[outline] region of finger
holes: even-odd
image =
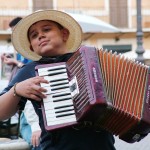
[[[39,90],[44,93],[47,92],[47,89],[46,89],[42,87],[41,86]]]
[[[39,144],[39,138],[40,137],[36,136],[35,143],[36,146],[40,145]]]
[[[45,77],[41,77],[37,76],[37,78],[36,76],[34,82],[35,84],[46,83],[50,83],[45,79],[43,78]]]
[[[44,79],[44,77],[42,76],[37,76],[33,78],[38,81],[39,79],[39,81]]]
[[[35,95],[42,98],[45,98],[46,96],[45,92],[47,92],[47,90],[42,87],[35,85],[33,85],[32,90],[30,92]]]
[[[35,84],[33,84],[30,86],[30,90],[33,91],[38,91],[39,92],[47,90],[41,87],[42,86]]]
[[[34,148],[36,146],[35,137],[32,137],[32,141],[31,141]]]
[[[39,145],[39,137],[38,136],[34,136],[33,138],[32,136],[32,145],[35,147]]]
[[[42,99],[42,98],[36,95],[32,94],[28,97],[37,101],[41,101]]]
[[[37,93],[33,95],[35,95],[41,99],[46,98],[48,96],[45,94],[37,92]]]

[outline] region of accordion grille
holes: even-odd
[[[102,72],[102,76],[104,81],[104,85],[106,89],[107,97],[107,99],[111,100],[115,108],[123,110],[129,113],[129,114],[133,114],[139,118],[141,118],[142,105],[143,103],[145,92],[146,82],[146,77],[148,73],[148,67],[132,60],[127,59],[121,55],[112,54],[112,52],[102,51],[104,50],[99,50],[99,58]]]
[[[80,53],[76,53],[77,57],[76,55],[75,59],[70,60],[67,64],[68,64],[68,67],[67,68],[69,72],[70,78],[73,78],[71,77],[76,76],[78,83],[78,87],[80,92],[76,97],[75,95],[74,101],[74,105],[77,116],[78,116],[79,113],[80,115],[81,117],[81,115],[85,110],[86,106],[88,106],[90,99],[91,101],[91,96],[90,92],[93,90],[91,90],[89,85],[88,84],[89,79],[88,78],[88,74],[87,74],[85,66],[84,61],[81,60],[83,59],[81,54]]]
[[[138,122],[142,117],[143,107],[145,95],[145,92],[147,84],[148,67],[147,66],[133,60],[127,59],[122,55],[106,51],[105,49],[105,51],[101,49],[102,50],[98,50],[99,56],[100,66],[103,80],[104,86],[106,90],[106,100],[110,102],[111,102],[113,107],[104,112],[103,119],[101,118],[98,120],[96,124],[108,130],[110,130],[116,134],[118,134],[126,129],[128,129],[138,123]]]

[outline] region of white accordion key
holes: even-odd
[[[41,68],[38,69],[38,72],[44,72],[50,70],[50,71],[53,70],[59,69],[64,68],[62,69],[66,68],[66,65],[60,65],[56,66],[53,66]]]
[[[54,99],[53,97],[54,95],[50,94],[52,95],[48,95],[46,99],[45,97],[43,100],[45,110],[50,109],[52,106],[54,110],[54,107],[60,107],[62,105],[73,105],[73,101],[71,96],[70,98],[70,95],[66,95],[65,99],[63,95],[63,97],[59,97],[59,99],[57,96],[57,99]],[[61,95],[59,92],[58,94],[61,96]],[[56,97],[56,93],[55,95]]]
[[[69,120],[69,122],[76,121],[76,118],[74,109],[73,102],[71,94],[70,94],[68,90],[65,94],[65,92],[60,93],[56,93],[48,95],[47,98],[43,99],[44,106],[45,112],[47,123],[49,125],[59,124],[63,123],[67,123]]]
[[[43,102],[46,103],[50,101],[51,103],[51,101],[55,102],[64,100],[68,99],[72,99],[72,97],[70,93],[70,90],[66,90],[61,93],[55,93],[48,95],[47,96],[47,97],[43,99]]]
[[[70,81],[69,81],[67,72],[66,65],[57,65],[59,66],[54,66],[42,68],[39,68],[38,71],[39,76],[44,76],[44,79],[48,81],[49,82],[48,84],[42,83],[41,82],[41,87],[45,88],[48,91],[43,94],[47,94],[47,97],[43,99],[43,103],[46,121],[48,126],[56,125],[61,124],[72,122],[76,122],[77,121],[74,108],[73,100],[73,96],[74,96],[79,93],[76,77],[75,77]]]
[[[45,110],[53,109],[57,110],[55,109],[63,108],[61,107],[65,108],[70,106],[74,106],[73,105],[72,99],[68,100],[56,102],[54,102],[52,101],[53,102],[44,103],[45,105],[44,106]],[[59,107],[60,108],[58,108],[58,107]]]
[[[76,116],[74,115],[70,116],[65,116],[62,118],[56,118],[55,120],[52,118],[47,118],[47,125],[49,126],[61,124],[72,122],[76,121]]]
[[[70,84],[64,84],[66,85],[61,85],[53,87],[49,86],[51,87],[43,87],[48,91],[43,94],[50,94],[60,92],[62,89],[64,91],[68,89],[69,90],[70,90],[69,85]]]
[[[59,70],[51,71],[43,72],[39,72],[39,76],[53,76],[59,74],[65,73],[66,71],[66,69],[63,69]]]
[[[65,111],[60,111],[56,112],[58,111],[55,112],[54,110],[52,111],[53,110],[46,111],[46,114],[47,118],[53,118],[54,120],[58,118],[62,118],[60,117],[64,118],[62,117],[67,116],[74,115],[75,113],[75,111],[70,109],[69,109]]]
[[[68,78],[67,73],[64,73],[60,75],[53,76],[49,77],[51,76],[44,76],[44,79],[48,81],[48,82],[52,82],[63,81],[68,80]],[[43,83],[39,84],[42,86],[40,87],[45,87],[51,85],[49,84]]]
[[[60,65],[58,66],[54,66],[42,68],[39,68],[38,71],[39,76],[43,76],[47,75],[51,72],[56,72],[54,71],[60,70],[60,71],[65,69],[66,72],[66,65]]]

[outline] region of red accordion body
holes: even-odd
[[[150,102],[149,98],[150,86],[150,80],[149,67],[145,65],[139,63],[132,60],[128,60],[121,55],[114,53],[102,50],[99,50],[93,47],[88,47],[84,46],[77,50],[74,54],[67,62],[43,65],[36,66],[36,73],[40,76],[44,76],[48,79],[50,83],[46,89],[50,88],[50,91],[48,91],[48,100],[43,100],[42,107],[43,114],[45,126],[46,130],[54,130],[60,128],[78,124],[78,122],[87,121],[92,122],[94,127],[104,129],[112,133],[117,136],[124,141],[132,143],[140,140],[148,134],[150,130]],[[40,85],[44,87],[48,85]],[[50,121],[52,123],[47,123]],[[45,112],[48,110],[48,113]],[[50,103],[46,102],[50,101]],[[53,106],[50,108],[48,107]]]

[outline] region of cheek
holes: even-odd
[[[33,48],[30,44],[30,50],[33,51],[35,50]]]
[[[69,31],[68,30],[64,30],[62,34],[63,41],[66,42],[68,39],[69,35]]]
[[[30,42],[31,46],[30,44],[30,48],[33,52],[34,51],[37,49],[37,45],[38,45],[36,41],[34,40]]]

